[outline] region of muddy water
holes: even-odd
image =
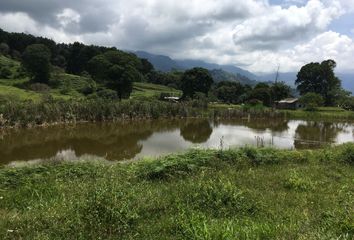
[[[222,121],[214,122],[203,119],[190,119],[188,120],[166,120],[118,123],[92,124],[82,124],[74,126],[55,126],[47,128],[42,128],[15,130],[0,132],[0,164],[6,164],[16,161],[30,161],[34,162],[46,159],[59,160],[88,159],[105,159],[113,161],[119,161],[129,159],[136,159],[149,156],[159,156],[171,153],[182,152],[192,147],[219,148],[225,148],[249,145],[271,145],[278,148],[295,149],[317,148],[327,144],[336,144],[354,141],[354,124],[340,122],[326,122],[270,120],[248,120]]]

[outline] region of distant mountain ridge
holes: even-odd
[[[344,89],[353,93],[354,95],[354,73],[342,73],[336,72],[337,77],[342,81],[342,85]],[[288,85],[292,87],[295,87],[295,81],[297,78],[297,73],[295,72],[286,72],[284,73],[279,73],[279,81],[283,81]],[[274,81],[275,79],[275,74],[263,74],[265,75],[260,75],[258,78],[259,81]]]
[[[148,59],[154,66],[157,70],[166,72],[173,70],[183,70],[190,69],[196,67],[202,67],[211,70],[220,69],[227,72],[237,75],[238,74],[246,77],[252,80],[257,80],[258,77],[254,74],[241,68],[231,65],[221,65],[212,63],[208,63],[200,60],[176,60],[164,55],[157,55],[153,54],[143,51],[136,51],[135,54],[139,57]]]
[[[165,72],[173,70],[184,70],[196,67],[202,67],[210,70],[212,74],[215,81],[221,81],[223,79],[230,81],[238,81],[244,84],[249,84],[253,85],[257,83],[257,81],[266,82],[274,82],[276,77],[276,73],[262,74],[255,74],[241,68],[231,65],[221,65],[212,63],[208,63],[200,60],[176,60],[164,55],[157,55],[142,51],[133,52],[139,57],[148,59],[154,66],[156,70]],[[342,81],[343,86],[345,89],[354,93],[354,72],[352,73],[336,73],[337,75]],[[283,81],[290,86],[294,88],[297,72],[280,72],[278,79],[279,81]],[[245,81],[244,77],[248,78],[250,81]]]

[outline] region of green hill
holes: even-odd
[[[105,88],[102,86],[97,85],[89,76],[81,76],[65,73],[64,71],[57,68],[52,73],[48,90],[45,86],[30,84],[29,79],[22,71],[20,62],[1,55],[0,58],[0,70],[7,72],[11,72],[5,77],[0,77],[0,102],[6,100],[16,100],[21,101],[30,100],[37,101],[41,99],[43,95],[50,95],[56,99],[73,99],[85,98],[85,95],[98,88]],[[181,92],[175,89],[161,85],[148,83],[135,82],[133,85],[133,90],[131,98],[135,99],[158,98],[163,93],[167,93],[176,96],[180,96]]]

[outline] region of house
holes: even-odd
[[[281,109],[289,109],[294,110],[305,107],[304,105],[300,103],[298,98],[289,98],[276,102],[276,108]]]
[[[176,103],[180,101],[180,97],[163,97],[164,102],[165,101],[174,102]]]

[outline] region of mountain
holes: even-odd
[[[252,80],[256,80],[257,76],[248,71],[232,65],[221,65],[212,63],[208,63],[200,60],[174,60],[176,61],[178,65],[182,66],[184,69],[188,69],[196,67],[201,67],[205,68],[209,70],[220,69],[233,74],[239,74],[244,76]]]
[[[183,67],[179,66],[177,62],[170,58],[171,57],[161,55],[157,55],[142,51],[135,51],[137,52],[133,52],[140,58],[143,58],[149,60],[157,70],[161,71],[166,72],[173,70],[183,70]]]
[[[292,72],[280,72],[278,77],[278,81],[282,81],[286,83],[288,85],[292,87],[294,87],[297,74],[298,73]],[[259,75],[257,76],[259,81],[270,82],[274,82],[276,77],[276,73],[271,73],[269,74],[265,74]]]
[[[248,71],[238,67],[231,65],[222,65],[211,63],[206,62],[199,60],[176,60],[164,55],[157,55],[142,51],[138,51],[134,53],[139,57],[148,59],[154,66],[157,70],[166,72],[173,70],[184,70],[196,67],[202,67],[210,70],[212,75],[216,82],[221,81],[221,79],[232,81],[238,81],[245,84],[249,84],[254,85],[256,81],[267,82],[275,82],[276,73],[264,74],[254,74]],[[354,73],[336,73],[337,75],[342,81],[343,86],[345,89],[354,93]],[[278,79],[279,81],[283,81],[291,87],[295,87],[295,83],[297,72],[280,72]]]
[[[354,73],[339,73],[337,72],[336,74],[339,79],[341,79],[343,88],[353,93],[354,93]],[[295,86],[295,81],[297,77],[297,73],[295,72],[287,72],[285,73],[279,73],[279,81],[283,81],[290,86],[293,87]],[[261,81],[273,81],[274,83],[275,77],[275,73],[271,74],[269,74],[259,75],[257,79]]]
[[[256,85],[258,81],[252,80],[240,74],[233,74],[225,71],[221,69],[215,69],[213,70],[209,70],[213,78],[214,82],[228,81],[235,82],[240,82],[241,84]]]
[[[173,70],[183,70],[190,69],[196,67],[201,67],[205,68],[209,70],[220,69],[227,72],[237,75],[237,74],[242,75],[252,80],[256,80],[257,76],[254,74],[241,68],[231,65],[221,65],[212,63],[208,63],[200,60],[179,60],[171,59],[170,57],[161,55],[157,55],[142,51],[134,52],[138,57],[148,59],[154,66],[157,70],[166,72]]]

